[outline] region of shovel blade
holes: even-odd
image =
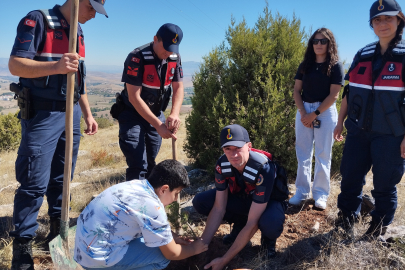
[[[76,230],[76,226],[69,228],[67,242],[62,239],[60,235],[54,238],[49,244],[50,252],[55,269],[60,270],[82,270],[82,267],[76,263],[77,262],[73,259],[74,251],[74,243]]]

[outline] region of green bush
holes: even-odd
[[[17,118],[18,112],[14,114],[10,113],[6,115],[1,115],[0,118],[0,151],[16,149],[19,145],[21,138],[21,129],[20,120]]]
[[[107,128],[113,125],[113,121],[110,120],[106,118],[98,117],[100,118],[95,118],[95,119],[98,124],[98,128],[100,129]]]
[[[237,123],[243,126],[248,130],[253,147],[271,152],[285,166],[291,178],[296,175],[297,164],[295,152],[295,132],[294,128],[296,108],[293,98],[294,76],[305,52],[308,35],[301,27],[300,20],[294,16],[291,20],[278,14],[274,17],[266,7],[253,28],[249,28],[244,20],[237,25],[233,18],[226,35],[226,42],[212,51],[204,58],[199,70],[193,78],[194,94],[191,98],[193,109],[186,121],[187,131],[187,140],[185,146],[185,150],[188,156],[195,159],[197,166],[212,172],[216,161],[221,154],[219,136],[221,129],[228,124]],[[341,155],[341,144],[336,144],[334,150],[339,153],[335,156]]]

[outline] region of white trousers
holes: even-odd
[[[332,106],[315,118],[321,121],[320,128],[308,128],[303,125],[301,121],[301,115],[297,110],[295,127],[296,139],[296,153],[298,164],[296,183],[296,194],[300,193],[310,198],[311,184],[312,162],[314,144],[315,146],[315,159],[314,182],[312,188],[312,195],[315,200],[322,198],[322,196],[325,201],[329,195],[330,189],[330,174],[332,151],[333,142],[334,144],[333,133],[334,129],[337,123],[337,111],[335,103]],[[317,109],[321,103],[321,102],[310,103],[304,102],[305,109],[307,113],[311,113]]]

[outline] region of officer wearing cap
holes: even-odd
[[[124,104],[124,109],[117,118],[119,122],[119,142],[121,150],[125,156],[128,167],[126,171],[126,180],[141,179],[147,178],[155,164],[155,159],[161,146],[162,138],[166,139],[171,138],[177,139],[175,135],[180,125],[179,114],[184,95],[183,78],[179,46],[183,37],[183,33],[179,26],[167,22],[159,28],[152,42],[137,48],[130,53],[125,62],[122,80],[125,84],[125,88],[120,95]],[[168,105],[171,95],[173,87],[172,109],[166,121],[163,113]]]
[[[68,0],[62,6],[56,5],[51,9],[30,11],[20,22],[17,28],[17,35],[14,43],[9,62],[9,68],[12,75],[19,76],[19,99],[22,134],[16,162],[16,178],[20,185],[15,195],[13,220],[14,230],[9,233],[14,238],[13,245],[13,252],[12,269],[34,269],[32,255],[32,240],[38,227],[37,220],[38,213],[43,201],[43,196],[47,195],[48,213],[50,217],[50,232],[47,238],[47,242],[59,234],[63,181],[65,149],[65,117],[67,77],[67,73],[76,72],[74,115],[72,177],[76,162],[80,139],[80,120],[82,111],[87,128],[84,132],[90,136],[97,132],[98,126],[91,114],[86,93],[85,78],[85,47],[82,29],[78,24],[78,36],[77,53],[69,53],[69,27],[72,0]],[[105,0],[80,0],[79,7],[78,21],[82,24],[95,17],[96,11],[107,16],[104,7]]]
[[[341,112],[343,120],[347,116],[345,123],[347,135],[341,166],[342,179],[341,184],[341,192],[338,197],[338,207],[340,211],[336,224],[337,229],[342,226],[347,237],[353,239],[353,223],[359,215],[362,199],[362,189],[365,182],[365,177],[372,166],[374,188],[371,193],[375,200],[375,208],[371,213],[372,219],[363,239],[372,239],[384,234],[387,226],[392,223],[397,206],[397,194],[396,185],[400,182],[405,170],[405,105],[404,101],[405,89],[404,67],[405,57],[405,44],[402,40],[405,18],[398,3],[394,0],[380,0],[374,2],[370,9],[370,24],[379,40],[369,44],[358,51],[345,78],[349,83],[347,98],[347,106],[343,103]]]
[[[209,244],[223,219],[233,224],[232,232],[224,237],[223,242],[232,246],[223,257],[217,258],[210,263],[204,268],[222,269],[249,241],[256,231],[260,228],[262,234],[261,243],[267,251],[267,256],[273,258],[276,254],[275,247],[277,238],[282,234],[285,216],[286,205],[285,201],[288,197],[288,189],[286,185],[286,177],[281,167],[273,161],[270,153],[252,148],[248,133],[245,128],[236,124],[223,127],[220,135],[221,147],[224,153],[217,162],[215,169],[215,189],[203,192],[196,195],[193,200],[193,205],[198,213],[208,216],[205,230],[201,238]]]

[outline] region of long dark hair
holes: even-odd
[[[396,34],[394,38],[390,41],[387,51],[390,53],[392,52],[392,49],[394,49],[398,43],[402,40],[403,31],[405,26],[405,17],[403,13],[401,12],[400,11],[397,15],[397,17],[399,21],[400,22],[396,31]],[[372,20],[370,20],[370,24],[371,28],[373,28],[372,24]]]
[[[327,65],[324,65],[322,71],[328,75],[326,76],[330,76],[332,68],[339,60],[337,48],[337,44],[333,34],[329,29],[325,28],[320,28],[315,31],[308,41],[308,44],[302,65],[301,73],[306,74],[315,63],[316,57],[313,46],[313,40],[317,34],[321,34],[327,38],[329,42],[328,43],[327,53],[326,60]]]

